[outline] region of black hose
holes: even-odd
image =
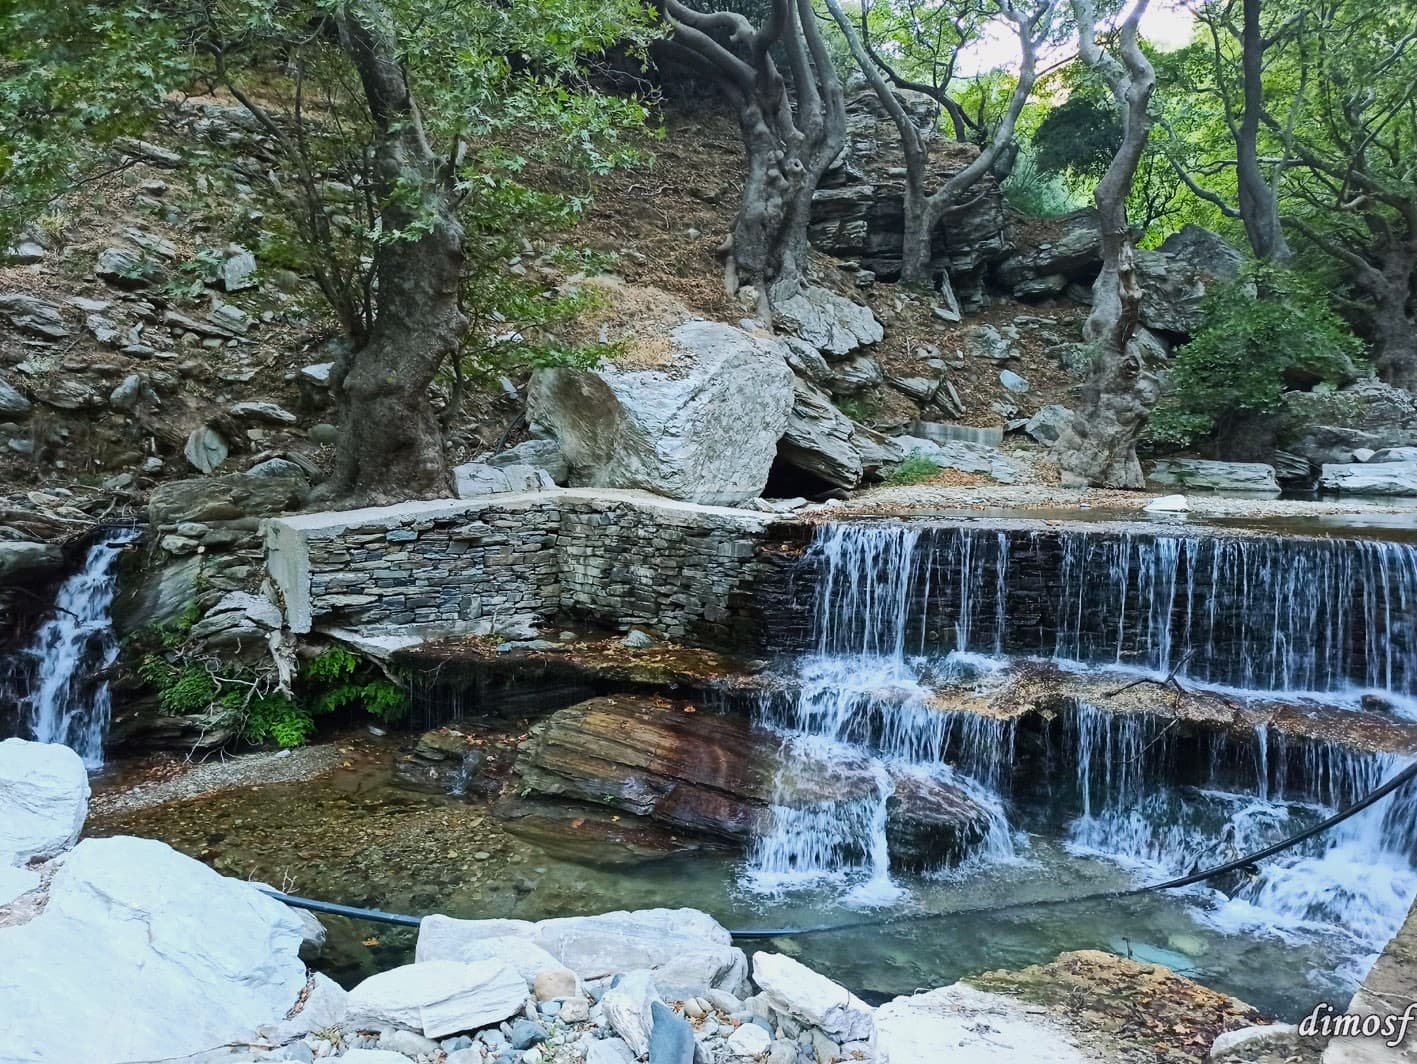
[[[930,913],[901,915],[878,920],[859,920],[834,924],[791,928],[741,929],[729,932],[735,939],[753,940],[826,933],[953,918],[958,916],[1005,912],[1028,908],[1068,905],[1089,901],[1120,899],[1157,891],[1183,888],[1239,870],[1289,849],[1334,827],[1368,808],[1417,777],[1416,761],[1361,799],[1330,817],[1271,846],[1215,867],[1168,881],[1122,890],[1105,891],[1065,898],[1030,900]],[[423,918],[344,905],[286,894],[264,886],[258,886],[263,893],[290,906],[328,914],[412,927],[419,926]]]

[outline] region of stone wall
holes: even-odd
[[[565,617],[621,629],[640,624],[667,638],[738,647],[757,641],[754,586],[776,569],[760,552],[774,518],[752,512],[674,502],[642,492],[568,489],[550,492],[410,503],[392,507],[282,517],[266,522],[267,567],[292,630],[407,627],[415,631],[486,634],[544,626]]]

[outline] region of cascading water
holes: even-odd
[[[883,526],[863,528],[836,525],[813,545],[824,567],[814,610],[815,652],[799,660],[789,697],[764,697],[757,710],[760,722],[785,734],[785,766],[778,778],[770,830],[757,840],[750,855],[751,883],[771,890],[835,877],[854,882],[853,898],[868,903],[888,901],[899,895],[890,874],[889,807],[901,781],[908,778],[912,788],[935,785],[963,793],[981,812],[986,826],[975,851],[998,857],[1012,853],[1012,841],[998,795],[969,770],[983,730],[992,726],[999,746],[1011,740],[1012,726],[971,715],[945,712],[932,704],[907,655],[907,627],[921,578],[916,538],[907,527]],[[801,803],[792,780],[824,762],[859,780],[854,797],[834,802]],[[953,749],[964,769],[947,764],[944,756]],[[997,785],[997,769],[987,779]]]
[[[1166,718],[1076,705],[1041,735],[1053,773],[1044,808],[1025,794],[1040,781],[1013,778],[1039,751],[1018,749],[1017,724],[944,707],[931,685],[998,662],[1000,652],[1054,653],[1113,666],[1120,660],[1164,671],[1195,651],[1190,672],[1220,681],[1326,689],[1366,680],[1399,691],[1417,678],[1408,602],[1417,603],[1417,570],[1412,549],[1394,544],[1248,541],[1077,533],[1023,534],[877,522],[820,528],[798,572],[811,578],[811,643],[793,665],[791,693],[762,698],[758,719],[786,734],[793,756],[841,766],[839,775],[868,779],[838,802],[796,803],[790,784],[782,784],[770,829],[751,851],[749,882],[777,889],[835,877],[853,884],[853,898],[885,903],[901,893],[891,874],[891,801],[909,776],[922,775],[957,788],[989,812],[989,831],[976,852],[992,859],[1013,856],[1018,837],[1010,827],[1062,832],[1068,851],[1081,859],[1103,857],[1148,881],[1210,867],[1287,837],[1367,793],[1401,767],[1401,759],[1259,731],[1251,742],[1215,734],[1179,738]],[[1408,788],[1293,851],[1264,862],[1255,875],[1190,892],[1200,918],[1217,930],[1345,937],[1366,955],[1398,929],[1417,891],[1417,788]],[[1367,668],[1361,648],[1393,642],[1376,673]]]
[[[125,545],[137,536],[126,529],[104,535],[90,547],[81,568],[64,581],[57,594],[52,617],[40,627],[31,646],[24,651],[19,672],[27,678],[28,693],[21,698],[22,720],[33,740],[67,745],[80,754],[91,769],[103,764],[103,745],[112,709],[106,672],[117,659],[118,643],[111,627],[110,610],[116,590],[116,563]]]
[[[851,633],[864,639],[857,652],[890,653],[880,640],[894,640],[907,653],[1015,655],[1127,668],[1163,675],[1173,670],[1195,682],[1255,692],[1329,695],[1342,702],[1364,692],[1381,693],[1403,710],[1417,710],[1417,547],[1397,542],[1064,529],[941,527],[882,522],[826,531],[807,561],[821,570],[816,581],[816,622],[809,645],[837,645]],[[860,550],[894,560],[891,567],[856,564]],[[888,599],[895,611],[884,629],[870,609]],[[837,615],[823,619],[826,603]]]

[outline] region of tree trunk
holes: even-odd
[[[672,30],[668,53],[711,75],[736,105],[748,164],[742,199],[729,236],[722,246],[725,286],[732,295],[748,284],[757,288],[759,317],[770,323],[772,301],[794,294],[803,284],[807,262],[811,198],[823,173],[839,154],[845,142],[845,112],[841,86],[820,33],[811,0],[774,0],[761,26],[754,28],[742,15],[725,11],[706,13],[689,7],[678,0],[666,0],[662,10]],[[795,85],[790,99],[783,79],[769,53],[778,42],[786,54]]]
[[[1279,214],[1277,190],[1266,180],[1258,159],[1258,136],[1264,109],[1263,82],[1263,59],[1267,44],[1263,38],[1260,19],[1262,0],[1244,0],[1241,39],[1244,112],[1236,137],[1238,202],[1240,216],[1253,252],[1259,260],[1287,264],[1292,258],[1292,252],[1285,238]]]
[[[1381,379],[1392,385],[1417,392],[1417,323],[1413,317],[1413,293],[1414,273],[1417,269],[1417,235],[1404,246],[1393,250],[1384,258],[1381,269],[1366,287],[1374,301],[1373,330],[1375,365]]]
[[[1135,252],[1125,204],[1149,135],[1148,105],[1155,88],[1155,72],[1137,43],[1137,25],[1147,3],[1139,1],[1121,27],[1120,62],[1102,52],[1094,37],[1095,17],[1090,0],[1074,0],[1082,55],[1089,65],[1108,74],[1114,96],[1124,109],[1123,139],[1094,193],[1101,236],[1102,268],[1093,288],[1093,307],[1084,327],[1084,337],[1095,349],[1093,368],[1080,394],[1081,401],[1072,425],[1061,433],[1053,452],[1067,483],[1134,489],[1145,486],[1134,446],[1159,395],[1159,383],[1134,340],[1142,295],[1135,269]]]
[[[382,240],[375,251],[376,312],[367,337],[337,368],[332,380],[340,412],[334,475],[324,492],[345,502],[371,504],[450,496],[453,487],[437,419],[427,393],[444,359],[456,350],[467,323],[459,304],[464,236],[441,163],[428,144],[417,108],[398,62],[398,42],[380,4],[349,0],[338,15],[341,44],[354,62],[378,129],[374,170],[375,191],[381,203]],[[407,238],[388,238],[397,233],[420,235]]]

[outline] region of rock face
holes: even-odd
[[[593,699],[559,711],[537,727],[517,764],[523,788],[534,793],[609,805],[681,829],[737,840],[749,838],[765,826],[776,763],[766,754],[775,744],[771,734],[752,728],[743,717],[700,713],[690,714],[651,701],[622,697]]]
[[[876,1009],[877,1046],[882,1058],[891,1062],[946,1060],[960,1064],[988,1064],[995,1061],[1026,1061],[1030,1064],[1091,1064],[1098,1059],[1081,1051],[1066,1033],[1014,999],[957,984],[908,997],[899,997]]]
[[[1417,395],[1366,377],[1335,393],[1293,392],[1285,396],[1286,413],[1290,416],[1310,426],[1296,439],[1286,443],[1286,450],[1316,465],[1343,463],[1354,461],[1354,452],[1364,448],[1377,452],[1389,448],[1417,446]]]
[[[305,968],[298,955],[303,929],[295,914],[245,882],[229,879],[153,840],[106,838],[81,841],[55,873],[44,910],[25,923],[0,930],[0,1029],[4,1034],[4,1052],[25,1061],[104,1064],[178,1057],[250,1037],[257,1027],[282,1020],[306,986]]]
[[[757,496],[763,489],[793,403],[792,376],[780,346],[719,322],[689,321],[671,330],[669,353],[659,369],[621,369],[609,365],[591,370],[560,368],[538,370],[531,380],[527,417],[536,433],[557,440],[571,468],[570,483],[579,486],[641,488],[673,498],[729,506]]]
[[[901,436],[892,438],[890,442],[904,455],[915,455],[943,468],[988,475],[999,483],[1008,484],[1016,483],[1023,474],[1017,465],[1002,451],[997,448],[970,442],[953,440],[940,443],[917,437]]]
[[[556,486],[548,472],[528,465],[508,464],[494,466],[489,463],[474,463],[461,464],[453,469],[457,498],[467,498],[492,494],[549,490]]]
[[[520,1011],[526,999],[526,983],[513,969],[498,961],[489,960],[472,963],[452,961],[429,961],[403,966],[371,976],[350,991],[348,999],[348,1023],[373,1027],[398,1026],[420,1031],[427,1037],[436,1039],[497,1023]]]
[[[899,277],[904,223],[903,197],[904,183],[898,133],[871,90],[854,95],[847,103],[847,147],[840,160],[826,175],[814,195],[809,233],[813,248],[840,259],[854,261],[871,274],[887,281]],[[935,269],[947,268],[962,299],[968,303],[980,293],[987,264],[1007,252],[1007,218],[1002,195],[993,177],[986,177],[973,192],[980,195],[967,211],[958,212],[934,233]],[[977,148],[934,140],[931,161],[931,187],[968,165],[977,153]],[[923,131],[934,131],[937,107],[933,102],[910,93],[900,93]]]
[[[90,792],[86,769],[81,758],[69,747],[10,738],[0,742],[0,865],[21,865],[35,858],[51,858],[74,846],[85,820]]]
[[[1417,496],[1417,461],[1397,461],[1393,462],[1353,464],[1326,464],[1322,466],[1319,484],[1325,490],[1357,495],[1402,496]]]
[[[0,585],[20,584],[56,575],[63,569],[63,551],[55,545],[35,542],[17,541],[13,542],[0,542]]]
[[[853,488],[862,481],[865,464],[855,442],[855,424],[833,405],[829,397],[819,389],[800,380],[794,380],[794,405],[778,450],[779,457],[789,465],[813,474],[829,483],[845,488]]]
[[[1206,490],[1277,493],[1279,488],[1274,467],[1269,464],[1213,461],[1189,459],[1174,459],[1156,463],[1148,479],[1156,484]]]
[[[45,340],[60,340],[69,336],[72,332],[66,324],[58,307],[46,301],[22,292],[2,292],[0,296],[0,317],[18,332]]]
[[[164,482],[153,491],[148,503],[148,518],[153,525],[230,520],[275,514],[297,506],[308,485],[304,480],[243,474],[230,474],[225,476]]]
[[[759,952],[753,955],[753,978],[767,1003],[775,1012],[792,1018],[800,1024],[819,1028],[837,1042],[871,1042],[875,1036],[875,1021],[871,1007],[840,985],[786,956],[776,953]],[[932,1059],[927,1056],[902,1056],[897,1059],[903,1061]]]

